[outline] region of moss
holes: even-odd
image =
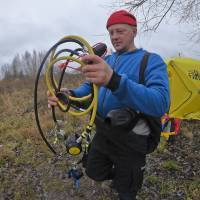
[[[147,175],[146,180],[153,184],[159,184],[160,182],[160,178],[156,176],[148,176]]]
[[[164,161],[161,166],[166,169],[173,170],[175,170],[180,171],[182,168],[176,161],[172,160],[167,160],[169,161]]]
[[[158,146],[157,151],[159,153],[165,153],[166,152],[167,140],[165,137],[161,137],[160,142]]]

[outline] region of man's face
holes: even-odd
[[[108,30],[110,36],[111,42],[113,46],[117,52],[126,51],[134,50],[132,49],[134,46],[134,38],[136,35],[137,30],[136,27],[131,26],[127,24],[114,24],[109,27]]]

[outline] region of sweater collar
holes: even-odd
[[[124,52],[118,52],[120,53],[116,52],[113,54],[116,54],[116,56],[125,55],[133,54],[137,53],[142,50],[144,50],[142,48],[138,48],[132,51]]]

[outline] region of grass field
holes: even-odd
[[[74,188],[73,181],[67,178],[67,171],[74,158],[57,158],[52,154],[44,143],[36,128],[33,109],[33,81],[28,79],[20,80],[15,80],[9,81],[1,81],[0,84],[0,177],[0,200],[37,200],[41,199],[56,200],[80,200],[78,199],[114,200],[115,196],[112,192],[109,186],[109,181],[101,184],[94,182],[85,176],[81,180],[81,186],[78,190]],[[200,200],[200,194],[200,121],[185,121],[182,123],[181,134],[175,138],[174,144],[169,144],[163,137],[156,152],[148,156],[144,183],[141,191],[138,196],[139,200]],[[47,107],[45,94],[46,88],[42,88],[43,95],[41,97],[40,113],[42,121],[42,126],[46,132],[53,127],[51,113]],[[66,123],[65,129],[67,133],[71,133],[80,130],[83,123],[83,119],[65,117]]]

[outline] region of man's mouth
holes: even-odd
[[[114,46],[120,46],[122,44],[120,42],[116,42],[115,41]]]

